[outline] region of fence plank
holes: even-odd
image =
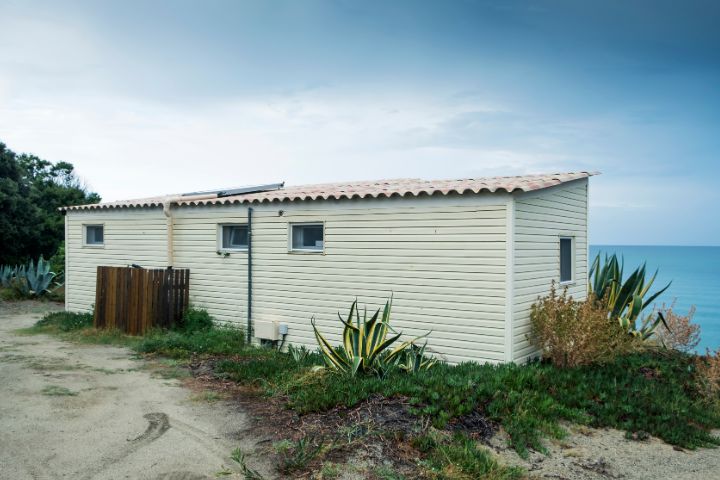
[[[179,323],[189,304],[189,281],[190,273],[188,269],[138,269],[126,267],[114,267],[98,266],[97,271],[94,322],[95,328],[116,329],[131,335],[142,335],[150,329],[158,327],[167,328]]]

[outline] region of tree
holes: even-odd
[[[62,161],[54,164],[33,155],[24,154],[16,155],[0,141],[0,264],[16,264],[41,255],[49,257],[54,254],[64,239],[64,218],[57,208],[64,206],[99,202],[100,198],[97,193],[90,192],[75,174],[73,165]]]

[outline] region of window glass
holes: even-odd
[[[224,225],[222,228],[222,249],[244,249],[248,247],[248,229],[247,225]]]
[[[309,250],[322,251],[324,246],[323,224],[314,224],[312,225],[292,225],[292,240],[291,244],[293,250]]]
[[[569,282],[573,280],[572,271],[572,238],[560,238],[560,282]]]
[[[85,240],[87,245],[104,245],[104,229],[102,225],[89,225],[85,227],[86,231]]]

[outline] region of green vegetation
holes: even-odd
[[[48,258],[56,253],[64,237],[64,217],[57,209],[62,206],[100,202],[100,198],[97,194],[89,192],[76,175],[72,164],[65,162],[52,163],[29,154],[17,155],[0,142],[0,246],[0,265],[17,265],[25,262],[31,258],[38,258],[42,255]],[[54,270],[58,274],[62,272]]]
[[[40,330],[48,328],[55,328],[61,332],[67,332],[89,328],[93,326],[93,315],[89,313],[54,312],[46,315],[36,323],[35,328]]]
[[[205,325],[205,318],[211,318],[204,309],[189,308],[183,323],[177,330],[153,330],[143,337],[128,336],[113,330],[101,330],[93,328],[93,317],[92,313],[56,312],[47,314],[31,328],[21,330],[20,333],[30,334],[41,333],[59,334],[69,340],[85,343],[113,344],[127,346],[140,353],[151,353],[173,358],[187,358],[195,354],[220,355],[233,355],[247,347],[243,330],[231,327]]]
[[[523,457],[531,450],[545,452],[544,439],[566,436],[561,422],[567,421],[595,427],[610,427],[625,430],[630,438],[658,437],[671,444],[690,449],[720,445],[720,439],[709,433],[720,426],[718,390],[711,390],[720,375],[712,358],[700,363],[695,356],[676,351],[654,348],[634,335],[629,335],[594,301],[585,306],[555,298],[552,309],[537,303],[548,324],[561,322],[563,329],[571,331],[576,320],[582,337],[597,328],[619,328],[619,337],[634,345],[627,351],[610,342],[608,348],[617,348],[613,355],[603,356],[602,361],[536,362],[525,365],[465,363],[453,366],[439,361],[430,368],[408,368],[399,360],[382,367],[368,355],[390,340],[373,328],[389,319],[389,303],[383,316],[361,319],[355,305],[351,310],[356,322],[352,330],[344,320],[348,342],[329,356],[327,347],[314,353],[304,348],[290,348],[287,353],[246,344],[243,330],[207,324],[208,313],[192,309],[177,330],[152,332],[144,338],[134,338],[90,329],[88,316],[64,313],[48,315],[34,327],[35,331],[48,331],[83,341],[112,338],[119,343],[125,342],[140,353],[163,355],[181,362],[192,356],[213,357],[211,363],[217,376],[243,384],[301,414],[332,412],[384,400],[405,399],[410,405],[409,415],[417,419],[417,431],[402,433],[418,454],[421,469],[431,478],[517,478],[522,472],[498,464],[491,455],[463,433],[449,434],[455,424],[475,415],[502,426],[509,435],[511,446]],[[316,466],[336,447],[333,440],[309,436],[287,444],[277,466],[288,474]],[[423,347],[410,347],[405,350],[423,359]],[[577,348],[592,352],[592,341],[575,344]],[[245,474],[250,478],[257,473],[248,468]],[[341,357],[344,367],[333,368]],[[361,436],[383,435],[365,431]],[[361,368],[363,359],[368,361],[366,369]],[[246,466],[242,455],[237,463]]]
[[[431,359],[423,358],[424,346],[420,349],[410,349],[416,340],[402,342],[391,351],[390,347],[400,338],[401,334],[396,333],[388,339],[388,333],[391,329],[390,324],[391,300],[386,301],[381,317],[379,308],[368,321],[366,308],[361,316],[356,300],[352,304],[346,320],[338,313],[339,320],[343,325],[343,344],[337,348],[332,346],[319,331],[313,318],[311,322],[316,338],[325,362],[329,368],[337,372],[347,373],[354,377],[359,373],[365,374],[383,372],[397,365],[404,356],[407,360],[404,364],[406,371],[413,372],[423,368],[429,368],[436,362]]]
[[[50,396],[75,396],[79,394],[68,389],[69,388],[54,385],[50,385],[43,388],[41,392],[43,395]]]
[[[413,444],[422,452],[426,454],[426,459],[424,463],[433,477],[440,479],[470,479],[507,480],[524,478],[524,472],[518,468],[511,468],[500,465],[489,451],[478,446],[476,442],[462,434],[456,434],[451,439],[435,438],[429,435],[424,435],[414,439]]]
[[[648,294],[657,276],[657,271],[650,279],[646,281],[646,268],[644,264],[635,269],[627,278],[623,279],[623,265],[614,254],[610,256],[605,256],[603,261],[598,253],[590,269],[588,286],[589,290],[589,296],[597,299],[608,310],[611,319],[616,319],[626,331],[645,340],[651,337],[658,326],[662,323],[667,327],[662,313],[658,312],[654,319],[652,315],[646,316],[638,328],[637,323],[642,312],[660,295],[669,288],[669,284],[652,294]]]

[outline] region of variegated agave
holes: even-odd
[[[598,253],[590,269],[588,286],[589,294],[593,296],[607,307],[611,318],[616,319],[626,331],[645,340],[652,336],[655,330],[661,323],[667,328],[664,317],[659,311],[655,317],[651,315],[645,317],[638,329],[637,322],[642,312],[659,296],[669,288],[671,282],[658,291],[648,296],[650,290],[657,276],[658,271],[646,282],[646,268],[645,263],[633,271],[626,280],[623,280],[623,263],[619,261],[616,255],[606,256],[602,263]]]
[[[318,330],[313,317],[311,321],[315,335],[326,364],[330,369],[355,376],[359,372],[374,372],[384,370],[390,365],[397,364],[401,361],[401,355],[414,344],[419,337],[410,341],[404,341],[392,348],[402,335],[392,330],[389,323],[392,299],[386,302],[381,315],[379,308],[369,320],[366,308],[361,316],[356,299],[352,304],[346,320],[338,312],[338,316],[344,327],[342,345],[337,348],[333,347]],[[433,364],[426,361],[421,368],[428,368]]]

